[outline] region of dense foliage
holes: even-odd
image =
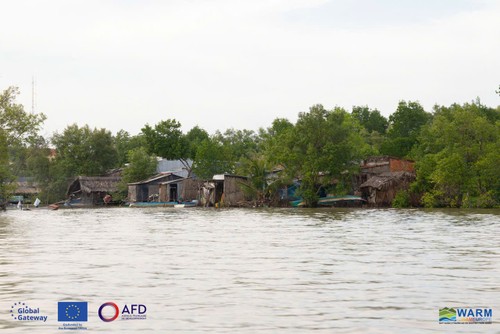
[[[299,113],[297,121],[293,123],[286,119],[276,118],[268,128],[262,128],[257,131],[230,129],[210,135],[203,128],[196,126],[184,134],[181,124],[174,119],[161,120],[153,126],[145,125],[140,134],[134,136],[123,130],[114,135],[106,129],[92,129],[87,126],[69,125],[60,133],[55,133],[49,140],[39,136],[38,132],[46,117],[41,114],[28,114],[15,100],[19,90],[10,87],[0,95],[0,199],[5,200],[13,190],[13,180],[21,176],[34,178],[43,191],[40,196],[46,203],[63,199],[69,181],[79,175],[96,176],[105,174],[112,168],[123,168],[122,191],[126,192],[126,183],[139,181],[153,175],[158,157],[183,160],[190,173],[201,179],[210,179],[214,174],[236,173],[250,177],[245,191],[261,203],[270,203],[275,199],[279,187],[301,181],[298,193],[309,205],[314,206],[322,194],[347,194],[353,192],[353,180],[358,172],[360,160],[372,155],[388,155],[416,160],[417,179],[408,190],[398,193],[393,205],[400,207],[408,206],[416,197],[423,207],[499,207],[500,200],[500,108],[492,108],[482,105],[479,100],[461,105],[437,106],[429,113],[417,101],[400,101],[395,111],[386,119],[380,111],[364,106],[354,106],[350,112],[338,107],[328,111],[321,105],[314,105],[306,112]]]
[[[455,104],[449,107],[436,107],[432,122],[424,127],[420,133],[418,146],[414,151],[414,155],[417,161],[417,181],[414,185],[414,190],[423,192],[422,204],[429,207],[441,206],[450,207],[492,207],[500,203],[500,151],[500,111],[485,107],[478,102],[474,103],[461,105]]]
[[[153,156],[149,155],[145,147],[138,147],[128,151],[127,158],[128,163],[126,168],[124,168],[122,175],[122,180],[119,186],[119,194],[115,194],[113,197],[116,199],[125,198],[128,189],[126,184],[135,182],[146,179],[155,174],[157,165],[157,159]]]
[[[329,185],[335,184],[335,192],[346,193],[351,175],[356,172],[362,155],[361,153],[365,145],[360,134],[360,126],[349,113],[339,107],[327,112],[322,105],[315,105],[306,113],[300,113],[296,124],[284,128],[275,140],[270,137],[271,143],[267,144],[267,149],[264,153],[272,164],[281,164],[285,167],[284,173],[289,180],[297,177],[301,179],[300,195],[304,198],[308,205],[315,205],[320,196],[320,190]]]
[[[0,202],[4,202],[15,187],[12,183],[17,173],[22,172],[26,170],[26,160],[30,153],[28,149],[31,145],[35,145],[38,138],[38,132],[46,117],[42,114],[33,114],[27,113],[22,105],[15,102],[17,95],[19,95],[19,90],[15,87],[9,87],[0,94]]]

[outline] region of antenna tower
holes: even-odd
[[[35,83],[34,74],[32,77],[32,106],[31,113],[34,114],[35,112]]]

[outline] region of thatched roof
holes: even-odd
[[[34,178],[30,177],[19,177],[15,183],[16,188],[14,193],[19,195],[23,194],[24,195],[30,195],[37,194],[41,192],[41,190],[38,183],[36,182]]]
[[[84,193],[101,192],[114,192],[118,190],[118,185],[121,180],[121,177],[94,177],[80,176],[71,183],[68,189],[68,194],[74,193],[80,191]]]
[[[33,186],[18,186],[15,191],[16,194],[27,194],[25,195],[32,194],[37,194],[41,192],[40,188]]]
[[[390,172],[388,173],[383,173],[377,176],[372,177],[365,182],[360,185],[360,188],[373,188],[379,190],[385,190],[391,187],[396,186],[404,182],[412,182],[415,178],[415,174],[408,172]]]

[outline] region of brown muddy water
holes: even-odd
[[[273,209],[120,208],[11,211],[0,213],[0,333],[64,333],[74,326],[81,329],[77,333],[109,332],[124,333],[491,333],[500,333],[500,210],[483,211],[447,210]],[[439,309],[444,307],[487,307],[493,310],[493,324],[438,324]],[[59,321],[60,302],[87,302],[87,321]],[[18,306],[32,311],[26,321]]]

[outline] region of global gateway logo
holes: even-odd
[[[101,320],[105,322],[111,322],[117,319],[121,313],[121,320],[146,320],[146,315],[147,307],[142,304],[125,304],[121,311],[116,303],[112,302],[106,302],[99,307],[98,314]]]
[[[36,322],[46,322],[48,317],[45,315],[41,315],[40,308],[35,308],[29,307],[26,303],[22,302],[15,302],[11,307],[10,311],[11,317],[15,320],[21,321]]]
[[[439,323],[446,324],[492,324],[492,319],[493,313],[491,308],[474,308],[452,307],[450,308],[446,307],[439,310]]]

